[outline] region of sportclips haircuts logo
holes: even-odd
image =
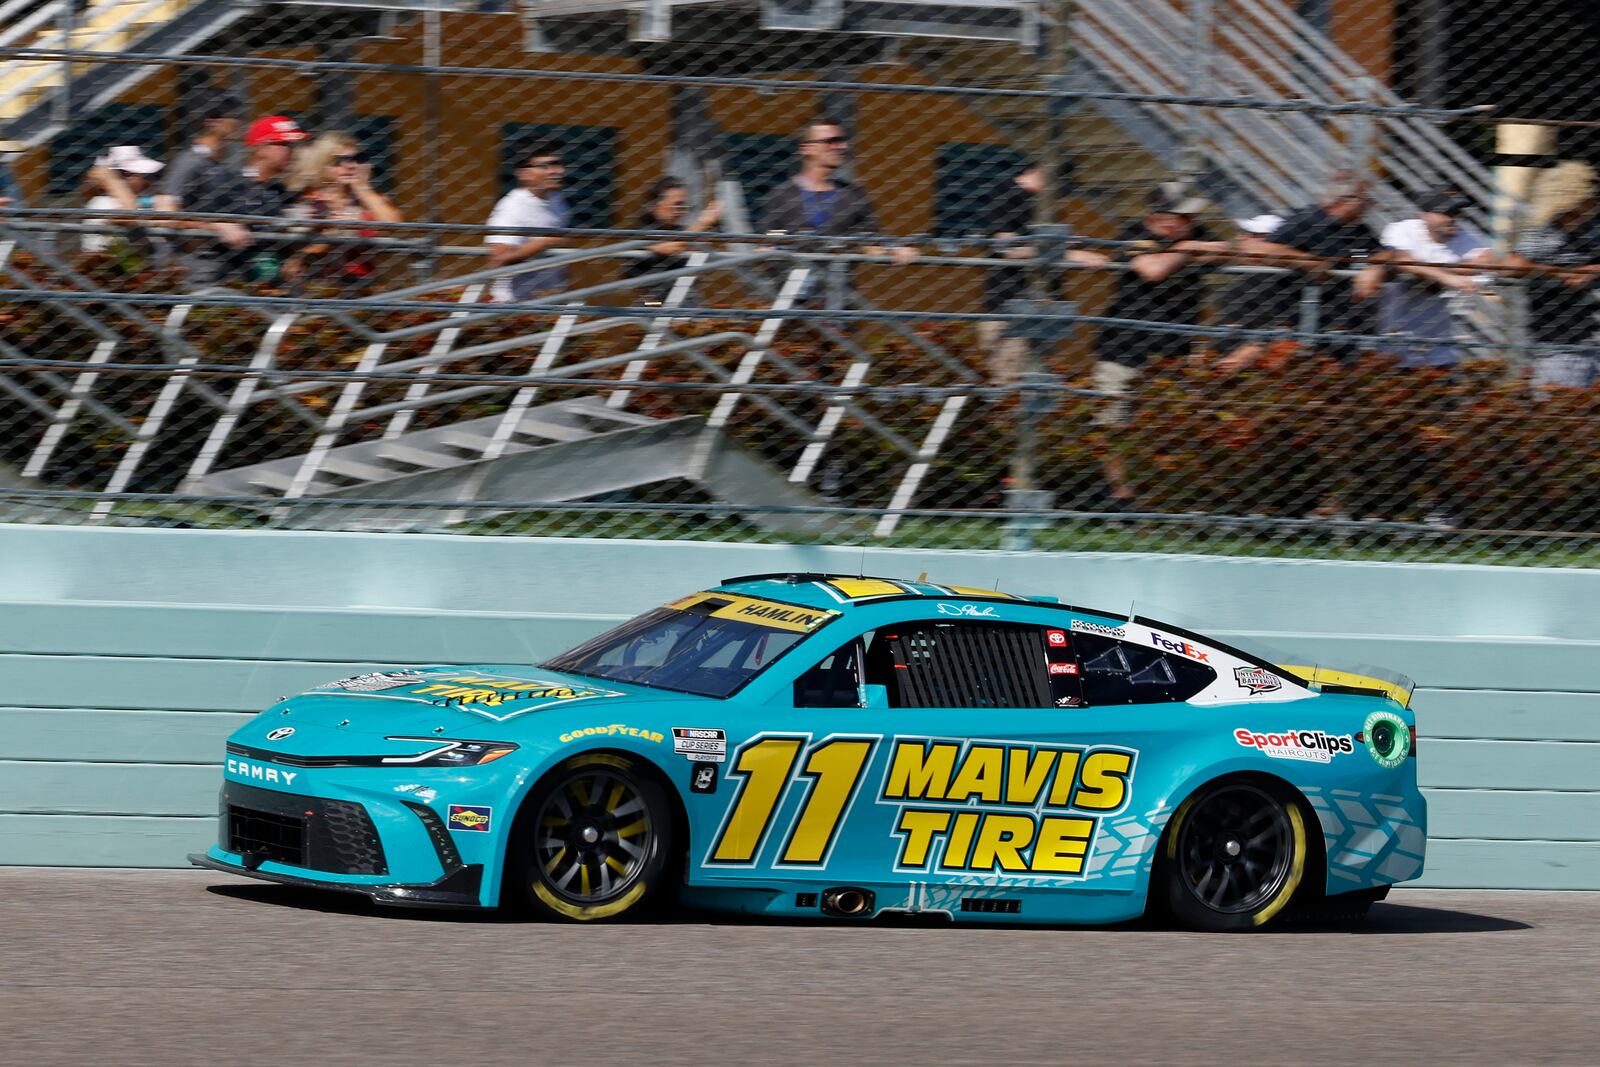
[[[1311,762],[1328,763],[1336,756],[1353,752],[1355,744],[1351,735],[1329,735],[1319,730],[1295,730],[1281,733],[1263,734],[1240,728],[1234,731],[1235,740],[1244,747],[1256,749],[1269,758],[1298,760]]]

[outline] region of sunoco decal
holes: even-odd
[[[1292,730],[1280,733],[1264,734],[1241,728],[1234,730],[1234,737],[1241,746],[1255,749],[1270,758],[1323,763],[1330,763],[1334,757],[1354,752],[1354,739],[1349,735],[1329,735],[1319,730]]]
[[[492,822],[492,806],[458,805],[453,804],[448,807],[447,824],[450,830],[470,832],[489,832]]]

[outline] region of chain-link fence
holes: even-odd
[[[88,522],[1286,554],[1592,565],[1600,562],[1596,299],[1600,246],[1592,126],[1573,115],[1600,21],[1541,0],[1479,11],[1462,0],[1141,0],[898,2],[855,0],[608,0],[258,2],[226,0],[11,0],[0,4],[0,123],[10,151],[0,202],[0,521]]]

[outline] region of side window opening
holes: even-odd
[[[1211,668],[1182,656],[1097,635],[1073,633],[1083,664],[1084,695],[1090,707],[1185,701],[1215,682],[1216,674]]]
[[[857,666],[862,657],[861,652],[862,639],[855,639],[826,657],[819,663],[798,677],[794,685],[794,703],[796,707],[823,708],[859,707],[859,687],[861,680]]]

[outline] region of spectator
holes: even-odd
[[[558,146],[552,142],[535,144],[523,157],[515,172],[520,186],[505,194],[495,205],[487,224],[491,231],[498,227],[559,229],[570,225],[570,210],[561,192],[566,170]],[[566,246],[571,242],[565,235],[527,236],[489,232],[484,241],[490,246],[491,266],[502,266],[534,259],[549,250]],[[546,268],[526,271],[495,281],[492,298],[500,302],[527,300],[537,293],[564,288],[566,284],[565,268]]]
[[[1195,220],[1210,205],[1180,182],[1167,182],[1152,189],[1146,215],[1119,234],[1119,253],[1128,268],[1118,274],[1107,317],[1185,327],[1200,323],[1206,268],[1230,260],[1233,246],[1215,238]],[[1193,336],[1179,329],[1150,329],[1128,325],[1107,325],[1098,334],[1094,375],[1096,389],[1113,397],[1095,416],[1098,426],[1122,426],[1131,415],[1131,399],[1144,363],[1152,357],[1178,358],[1192,353]],[[1113,498],[1121,504],[1134,499],[1119,456],[1112,454],[1106,460],[1105,473]]]
[[[202,126],[193,144],[175,157],[167,168],[155,203],[160,212],[233,212],[238,208],[243,191],[241,178],[224,164],[222,155],[241,129],[242,104],[228,94],[210,94],[198,111]],[[213,236],[185,238],[179,245],[179,259],[191,285],[200,286],[215,284],[226,276],[232,263],[254,243],[247,228],[237,223],[182,220],[170,223],[171,228],[210,231]]]
[[[265,216],[281,216],[294,198],[285,183],[293,163],[295,146],[307,139],[308,134],[287,116],[272,115],[255,120],[246,132],[245,143],[250,152],[249,160],[241,175],[246,181],[238,206],[233,209],[236,213]],[[277,281],[282,273],[284,263],[291,253],[290,247],[281,241],[259,242],[242,271],[249,280],[271,283]]]
[[[123,210],[131,212],[154,210],[153,176],[164,168],[164,164],[146,156],[138,146],[122,145],[110,148],[106,155],[97,159],[88,176],[90,185],[96,192],[85,205],[89,210],[102,211]],[[82,252],[99,254],[110,251],[116,238],[103,234],[85,234],[80,241]],[[102,217],[89,220],[99,225],[116,224],[134,224],[133,220],[113,217]]]
[[[802,166],[793,178],[779,185],[769,196],[761,211],[762,229],[771,234],[807,233],[828,236],[875,234],[879,227],[870,196],[860,187],[837,176],[848,156],[850,139],[843,127],[828,120],[817,120],[803,127],[796,136]],[[901,264],[914,260],[918,253],[913,246],[897,246],[891,250],[870,244],[859,249],[866,254],[888,254]]]
[[[1293,326],[1298,304],[1298,290],[1285,288],[1277,274],[1262,270],[1238,273],[1227,286],[1219,310],[1219,318],[1227,325],[1247,329],[1272,329]],[[1237,257],[1247,265],[1254,266],[1268,245],[1268,240],[1284,222],[1283,217],[1273,214],[1263,214],[1234,221],[1240,232],[1235,239]],[[1253,363],[1265,350],[1265,346],[1256,341],[1245,341],[1234,347],[1234,355],[1244,350],[1240,363]],[[1218,347],[1231,347],[1225,343]]]
[[[1571,162],[1558,165],[1540,177],[1533,194],[1535,226],[1524,235],[1507,263],[1528,279],[1529,315],[1532,339],[1538,343],[1580,346],[1572,350],[1539,356],[1534,363],[1532,381],[1536,387],[1585,387],[1595,382],[1600,351],[1596,346],[1596,281],[1600,279],[1600,205],[1594,169],[1586,164]]]
[[[1281,319],[1312,288],[1321,288],[1317,333],[1346,332],[1369,334],[1374,332],[1373,298],[1380,290],[1384,276],[1383,267],[1366,261],[1379,250],[1378,236],[1361,220],[1371,203],[1368,181],[1352,172],[1342,171],[1332,174],[1322,201],[1289,215],[1270,237],[1251,241],[1247,249],[1254,264],[1284,267],[1299,272],[1300,277],[1279,278],[1270,289],[1264,288],[1261,295],[1267,302],[1264,312]],[[1247,344],[1233,351],[1218,364],[1224,370],[1236,370],[1251,365],[1261,354],[1261,345]],[[1361,268],[1353,280],[1335,279],[1329,272],[1349,265]],[[1347,356],[1359,350],[1359,344],[1343,343],[1329,347],[1336,355]]]
[[[1001,183],[990,198],[989,233],[993,238],[1010,239],[1026,234],[1036,217],[1038,199],[1043,189],[1042,169],[1037,163],[1025,162],[1019,171]],[[998,385],[1016,384],[1027,365],[1028,343],[1025,339],[1005,336],[1010,323],[1002,319],[978,322],[979,341],[988,353],[991,382]],[[1029,294],[1029,269],[1025,266],[995,268],[987,273],[984,296],[984,310],[991,313],[1003,313],[1008,301],[1026,298]],[[1066,261],[1085,267],[1106,267],[1111,259],[1100,253],[1072,248],[1066,252]],[[993,253],[996,258],[1031,259],[1037,257],[1037,249],[1031,245],[1013,244],[996,248]]]
[[[1380,326],[1384,332],[1404,333],[1446,343],[1432,345],[1398,344],[1402,367],[1452,366],[1462,359],[1462,350],[1450,343],[1460,333],[1451,315],[1452,293],[1478,293],[1480,284],[1471,264],[1485,264],[1493,257],[1487,243],[1474,229],[1457,221],[1469,204],[1465,197],[1453,189],[1436,189],[1419,198],[1417,217],[1388,224],[1381,235],[1387,267],[1399,276],[1395,282],[1387,287],[1380,304]]]
[[[302,151],[284,185],[296,198],[283,212],[289,217],[332,223],[403,222],[403,216],[390,201],[371,187],[372,166],[361,153],[358,141],[346,132],[327,132]],[[343,242],[334,244],[318,243],[302,249],[285,263],[285,273],[292,277],[357,287],[368,282],[376,271],[376,253],[370,248]],[[316,228],[320,234],[344,238],[377,236],[381,232],[347,225]]]
[[[19,208],[24,206],[24,201],[22,193],[8,163],[0,159],[0,212],[6,212],[13,208]]]
[[[686,183],[668,175],[659,179],[651,186],[638,228],[649,230],[681,230],[687,210],[688,193]],[[624,277],[633,278],[677,269],[687,264],[690,242],[680,241],[662,241],[648,247],[646,255],[632,261],[624,269]],[[695,232],[704,232],[717,224],[720,218],[720,205],[713,199],[696,217],[690,229]],[[669,281],[656,287],[658,300],[670,292],[673,282]]]

